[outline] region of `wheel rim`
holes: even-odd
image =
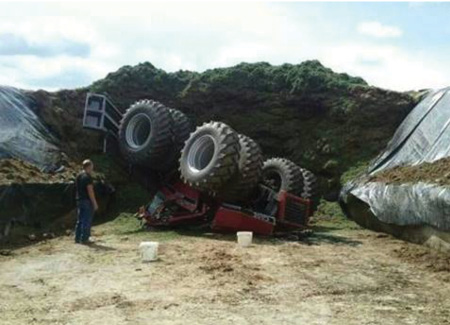
[[[148,142],[150,138],[152,128],[150,119],[147,115],[143,113],[139,113],[131,118],[126,129],[126,141],[128,146],[134,149],[139,149],[145,146]]]
[[[270,188],[277,192],[280,191],[282,184],[282,179],[281,174],[274,170],[268,170],[264,172],[263,179],[263,183]]]
[[[209,135],[203,135],[196,140],[192,145],[188,153],[187,161],[190,172],[194,173],[198,173],[207,168],[213,159],[214,153],[216,149],[216,143],[213,137]]]

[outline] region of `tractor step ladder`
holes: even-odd
[[[86,97],[83,121],[83,128],[86,128],[104,133],[103,152],[106,152],[107,144],[107,140],[110,135],[117,140],[120,121],[122,118],[122,113],[117,109],[109,98],[105,95],[93,93],[88,93]]]

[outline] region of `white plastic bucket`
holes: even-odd
[[[141,242],[139,246],[140,253],[142,262],[148,262],[157,260],[158,256],[158,249],[159,243],[157,242]]]
[[[241,232],[237,232],[237,237],[238,245],[241,247],[247,247],[251,245],[252,243],[253,232],[243,231]]]

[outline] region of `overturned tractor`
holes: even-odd
[[[163,175],[161,187],[149,204],[141,209],[139,215],[147,226],[168,226],[209,223],[215,231],[229,231],[248,230],[256,233],[268,235],[278,230],[306,227],[315,206],[316,194],[316,180],[313,174],[284,158],[271,158],[264,161],[261,149],[254,140],[237,132],[225,123],[214,121],[205,123],[194,130],[188,118],[181,111],[166,107],[161,103],[150,100],[141,100],[132,105],[123,115],[118,126],[118,140],[122,154],[130,164],[141,165],[159,172]],[[86,103],[89,103],[89,97],[101,95],[89,94]]]

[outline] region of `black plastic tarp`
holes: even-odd
[[[60,158],[60,152],[56,144],[57,140],[49,131],[32,109],[33,103],[31,99],[23,92],[17,89],[10,87],[0,86],[0,159],[5,158],[17,158],[31,163],[38,166],[43,169],[52,169],[56,167]]]
[[[385,150],[371,164],[366,174],[361,177],[346,184],[342,190],[340,199],[344,209],[348,211],[349,196],[353,196],[367,205],[371,213],[382,222],[402,226],[410,226],[427,225],[439,230],[450,231],[450,188],[422,182],[402,184],[387,184],[379,182],[369,182],[370,176],[383,170],[387,170],[397,166],[412,166],[427,162],[431,162],[450,156],[450,88],[446,88],[430,92],[411,112],[398,128]]]

